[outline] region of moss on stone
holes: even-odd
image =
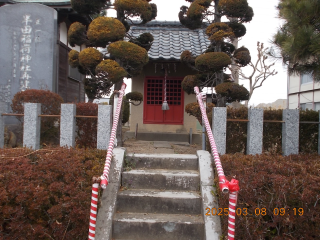
[[[87,39],[86,38],[86,26],[82,24],[79,22],[75,22],[71,24],[69,28],[67,37],[68,39],[69,44],[73,47],[76,45],[81,46],[81,45],[86,43]]]
[[[98,47],[106,47],[106,45],[110,42],[112,42],[120,40],[124,38],[126,32],[126,28],[125,27],[119,20],[109,17],[98,17],[91,22],[88,29],[87,35],[90,42],[91,43]]]
[[[96,73],[104,72],[107,73],[107,78],[113,83],[115,83],[121,80],[128,75],[124,68],[121,67],[116,61],[108,59],[109,60],[104,60],[99,63],[96,68]]]
[[[103,56],[97,49],[93,48],[86,48],[79,53],[79,62],[80,66],[86,69],[95,69],[96,66],[103,60]]]
[[[218,71],[219,71],[231,64],[231,60],[229,56],[225,53],[221,52],[210,52],[201,55],[196,58],[195,63],[196,68],[200,71],[206,72],[211,71],[215,72]]]
[[[225,23],[219,22],[215,23],[213,23],[207,27],[206,32],[206,34],[209,38],[209,40],[217,42],[221,42],[226,38],[228,38],[232,40],[235,36],[232,29]]]
[[[71,50],[68,55],[68,59],[69,65],[73,68],[75,68],[79,66],[79,52],[75,50]]]

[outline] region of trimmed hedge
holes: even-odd
[[[92,149],[88,150],[82,149],[73,149],[59,148],[40,150],[32,152],[29,149],[0,149],[1,156],[6,156],[1,158],[0,165],[0,238],[9,240],[18,239],[46,239],[44,240],[53,239],[57,240],[68,239],[87,239],[88,234],[91,194],[92,183],[91,180],[93,176],[100,176],[103,171],[106,151]]]
[[[227,122],[227,145],[226,152],[227,154],[240,152],[242,153],[246,153],[247,129],[247,122]],[[269,123],[265,122],[263,125],[263,152],[267,153],[278,154],[282,154],[282,123]],[[299,123],[299,152],[304,153],[316,153],[318,150],[318,124],[313,124]],[[248,119],[248,109],[244,107],[239,109],[231,108],[227,108],[227,119]],[[319,122],[319,113],[312,110],[300,110],[300,121],[310,121]],[[270,108],[271,109],[264,109],[264,120],[273,120],[282,121],[282,109],[275,110]]]
[[[320,239],[320,178],[319,174],[320,164],[320,158],[317,154],[311,155],[293,155],[286,157],[267,154],[254,156],[239,154],[227,155],[220,156],[227,180],[231,180],[234,175],[239,182],[240,188],[238,198],[236,224],[236,232],[235,239],[247,239],[245,240],[268,239],[280,240],[287,239]],[[219,197],[219,208],[228,208],[228,194],[222,194],[217,190]],[[227,237],[228,216],[221,215],[223,235]],[[216,186],[218,186],[218,179],[215,179]]]
[[[24,103],[41,103],[41,114],[48,115],[60,115],[61,107],[63,100],[61,96],[48,90],[26,89],[28,90],[18,92],[15,94],[12,100],[11,106],[13,113],[24,114]],[[60,133],[59,128],[55,125],[60,122],[60,118],[46,117],[41,117],[41,126],[40,135],[41,144],[45,143],[46,144],[51,144],[55,145],[59,144]],[[23,117],[16,117],[19,121],[23,122]]]
[[[247,130],[247,122],[227,122],[226,145],[226,154],[239,152],[244,153],[246,152]],[[227,108],[227,119],[248,119],[248,109],[244,107],[239,109],[231,108]]]
[[[91,148],[96,148],[97,146],[97,118],[78,118],[76,119],[77,129],[76,144],[78,147]],[[82,102],[76,104],[76,113],[77,115],[88,116],[98,116],[98,104],[92,103],[86,103]]]

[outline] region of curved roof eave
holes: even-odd
[[[71,1],[69,0],[15,0],[12,2],[19,3],[37,3],[45,5],[55,6],[57,5],[62,6],[67,5],[71,5]]]

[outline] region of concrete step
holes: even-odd
[[[165,168],[167,169],[188,170],[198,170],[198,159],[196,155],[186,154],[132,154],[128,154],[125,161],[129,164],[135,168],[157,169],[161,169]]]
[[[185,214],[201,214],[201,197],[200,192],[192,191],[188,192],[182,191],[164,191],[152,189],[133,189],[131,190],[126,190],[118,192],[117,205],[117,212],[132,212],[155,213]]]
[[[148,240],[200,240],[204,239],[204,222],[201,215],[170,214],[130,213],[116,213],[113,222],[113,239]]]
[[[136,137],[135,136],[135,132],[126,131],[123,136],[124,140],[129,139],[135,138],[138,140],[148,141],[152,141],[152,143],[155,139],[158,141],[181,142],[189,142],[190,140],[190,134],[188,133],[180,133],[160,132],[156,133],[144,132],[139,131]],[[201,144],[202,141],[201,134],[192,134],[192,143],[195,144]]]
[[[199,191],[200,181],[199,172],[195,170],[178,170],[156,169],[147,169],[149,170],[141,169],[135,169],[130,171],[124,172],[122,174],[122,186],[131,189],[143,189],[180,190],[195,191]]]

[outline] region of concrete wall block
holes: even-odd
[[[74,104],[61,104],[61,111],[60,132],[60,146],[73,147],[75,147],[75,138],[76,130],[75,132],[76,121],[75,117],[76,113],[76,105]]]
[[[248,121],[247,136],[247,154],[252,154],[252,155],[256,154],[260,154],[262,153],[263,143],[263,109],[250,109],[252,108],[248,109],[248,117],[249,123]]]
[[[212,113],[212,129],[214,138],[219,154],[222,155],[226,153],[226,136],[227,116],[227,111],[226,107],[214,107]]]
[[[23,146],[36,150],[40,148],[40,127],[41,119],[39,116],[41,113],[41,104],[39,103],[25,103],[24,106],[24,117],[23,138]]]
[[[282,124],[282,146],[283,156],[287,156],[291,154],[298,154],[299,152],[299,109],[284,109],[283,112],[283,121],[285,121],[286,122]]]
[[[98,114],[97,143],[97,148],[103,150],[107,150],[108,148],[110,137],[112,126],[112,106],[108,105],[99,105],[98,108]]]

